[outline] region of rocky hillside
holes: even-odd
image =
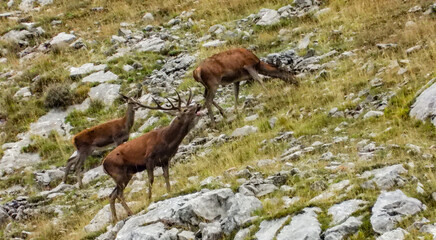
[[[75,1],[57,0],[8,0],[0,4],[0,239],[252,239],[266,240],[298,239],[325,240],[348,239],[436,239],[436,145],[435,141],[436,109],[436,3],[432,0],[363,0],[359,1],[275,0],[180,1],[134,0],[124,1],[94,0]],[[116,206],[119,217],[126,218],[113,225],[107,198],[115,186],[99,165],[110,149],[95,152],[85,162],[84,188],[79,189],[72,174],[67,184],[61,182],[66,161],[74,151],[70,137],[84,129],[124,115],[127,106],[118,93],[132,96],[139,84],[143,88],[142,103],[152,105],[152,98],[174,97],[176,89],[186,95],[188,87],[195,94],[194,101],[203,103],[203,87],[192,79],[192,71],[205,57],[235,47],[247,47],[265,61],[296,72],[299,86],[289,85],[276,79],[265,79],[266,90],[256,83],[244,82],[241,88],[240,110],[235,113],[232,86],[219,88],[215,101],[226,109],[228,117],[224,119],[216,112],[217,126],[211,129],[206,116],[186,138],[172,162],[170,173],[172,192],[167,194],[161,170],[155,169],[154,199],[147,201],[147,173],[135,174],[124,194],[135,215],[127,217],[121,205]],[[136,112],[130,139],[169,124],[173,116],[163,112],[141,109]]]

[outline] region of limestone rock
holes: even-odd
[[[98,167],[92,169],[84,173],[82,181],[83,184],[88,184],[92,181],[105,175],[107,174],[104,171],[102,166],[98,166]]]
[[[256,239],[261,240],[273,240],[277,232],[289,218],[289,216],[287,216],[279,219],[269,220],[265,220],[260,223],[259,230],[255,235]]]
[[[317,216],[317,212],[322,211],[318,208],[305,208],[302,213],[297,215],[293,217],[289,225],[286,225],[280,232],[277,236],[276,240],[320,240],[321,229],[321,225],[318,221]]]
[[[339,240],[346,239],[346,236],[353,234],[358,231],[359,227],[362,225],[362,221],[358,218],[354,217],[349,217],[348,219],[339,225],[336,226],[328,229],[324,232],[324,240]]]
[[[279,22],[280,20],[280,16],[276,10],[270,9],[261,9],[258,14],[258,16],[261,18],[257,21],[256,25],[261,26],[266,26],[275,24]]]
[[[143,40],[134,45],[134,49],[139,52],[159,52],[163,49],[165,45],[165,41],[160,38],[156,37],[152,37]]]
[[[120,85],[116,84],[112,84],[102,83],[104,84],[99,84],[98,86],[91,88],[88,94],[90,96],[91,100],[97,100],[101,101],[105,104],[107,105],[111,105],[115,99],[119,97],[119,95]]]
[[[403,217],[411,216],[427,208],[420,200],[414,198],[408,197],[400,190],[390,192],[384,192],[380,194],[377,200],[372,209],[372,215],[370,219],[372,226],[374,231],[381,234],[388,232],[395,229],[397,223],[401,221]]]
[[[94,82],[102,83],[110,81],[113,81],[118,79],[118,76],[110,71],[106,71],[105,73],[102,69],[102,71],[97,72],[90,75],[82,79],[82,82],[89,82],[96,83]]]
[[[107,69],[107,65],[105,64],[95,65],[92,63],[86,63],[79,67],[71,67],[69,71],[70,71],[70,76],[71,78],[80,77],[88,74],[93,72],[106,70]]]
[[[246,125],[248,126],[246,126],[239,128],[236,129],[232,132],[231,137],[240,137],[249,135],[257,132],[258,130],[258,128],[257,127]]]
[[[64,32],[61,32],[56,36],[49,42],[51,46],[56,47],[61,47],[70,43],[77,38],[76,37],[76,36],[72,34],[68,34]]]
[[[405,230],[401,228],[397,228],[397,229],[387,232],[380,236],[375,239],[377,240],[404,240],[405,236],[409,233],[405,231]]]
[[[367,202],[362,200],[356,199],[351,199],[353,200],[348,200],[338,204],[333,205],[333,206],[328,209],[328,213],[333,216],[331,217],[333,218],[331,224],[334,225],[341,223],[347,219],[349,217],[355,212],[363,208],[361,206],[367,204]]]
[[[436,116],[436,83],[435,83],[421,93],[416,99],[412,106],[411,105],[410,116],[411,116],[421,120],[424,121],[428,119],[434,124],[432,125],[436,125],[436,118],[433,116]]]

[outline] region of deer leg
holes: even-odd
[[[214,91],[211,89],[207,89],[206,87],[205,94],[205,104],[208,111],[208,114],[211,120],[211,123],[214,128],[215,124],[215,121],[213,113],[211,104],[214,102],[213,99],[216,90]]]
[[[124,195],[123,191],[124,193],[124,188],[121,188],[118,192],[118,198],[121,204],[126,211],[128,216],[134,215],[133,214],[131,210],[128,206],[126,202],[125,201]]]
[[[118,221],[116,212],[115,203],[118,193],[118,184],[110,195],[110,207],[112,215],[112,219],[113,223],[116,223]]]
[[[254,80],[259,82],[264,89],[265,91],[266,89],[266,87],[265,87],[261,78],[258,74],[256,70],[255,70],[253,66],[244,66],[244,68],[250,75]]]
[[[152,186],[154,181],[154,177],[153,168],[147,168],[148,177],[149,183],[148,183],[149,185],[148,198],[151,202],[152,196]]]
[[[167,191],[169,194],[171,190],[171,188],[169,178],[169,164],[166,164],[162,166],[163,172],[163,173],[165,180]]]
[[[226,116],[224,112],[224,109],[220,106],[214,101],[212,102],[214,106],[218,109],[221,115],[225,118],[226,118]]]
[[[79,185],[79,188],[83,188],[82,180],[83,176],[84,168],[84,163],[87,157],[91,154],[91,149],[90,151],[89,149],[81,153],[80,155],[77,162],[75,167],[76,169],[76,173],[77,181]]]
[[[73,164],[77,164],[77,160],[80,154],[80,153],[77,152],[79,151],[75,151],[70,157],[67,161],[67,162],[65,170],[65,174],[63,178],[63,182],[66,183],[67,183],[67,181],[68,175]]]
[[[234,106],[236,113],[238,110],[238,102],[239,88],[240,84],[239,86],[239,82],[234,82],[234,88],[235,102],[235,106]]]

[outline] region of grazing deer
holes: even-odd
[[[96,126],[86,129],[80,132],[73,137],[72,142],[77,150],[73,153],[67,161],[63,182],[67,182],[68,175],[73,164],[75,169],[79,186],[82,187],[83,168],[86,158],[96,149],[110,146],[114,144],[117,146],[128,140],[131,129],[134,123],[134,117],[136,108],[138,107],[135,100],[120,94],[123,99],[127,101],[127,109],[124,117],[112,120]],[[142,85],[141,87],[135,97],[140,97],[142,92]]]
[[[274,78],[278,78],[290,83],[298,85],[293,73],[285,71],[262,61],[249,50],[242,48],[238,48],[225,51],[214,55],[204,60],[193,72],[193,76],[196,81],[202,84],[205,88],[204,94],[206,107],[213,126],[215,125],[211,104],[213,104],[219,111],[223,117],[225,117],[224,110],[213,100],[219,85],[227,85],[233,83],[234,85],[235,103],[235,110],[237,110],[239,90],[239,82],[251,78],[257,81],[265,88],[261,78],[258,73]]]
[[[189,98],[184,109],[181,105],[182,101],[178,93],[178,105],[176,106],[167,98],[171,107],[164,107],[157,101],[153,99],[157,106],[156,107],[146,106],[138,103],[139,106],[146,108],[164,110],[168,111],[173,110],[178,110],[177,115],[168,126],[151,131],[135,139],[129,141],[119,146],[109,153],[103,161],[103,165],[104,171],[114,179],[116,186],[110,196],[110,206],[114,223],[118,220],[115,208],[115,202],[117,198],[130,216],[132,213],[125,201],[122,193],[132,177],[135,173],[147,170],[148,178],[148,197],[151,201],[152,193],[152,187],[154,179],[153,171],[155,167],[162,167],[167,189],[170,193],[169,170],[170,160],[176,153],[180,144],[184,138],[196,124],[202,114],[200,104],[190,105],[192,98],[192,92],[190,92]]]

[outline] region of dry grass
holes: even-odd
[[[268,144],[263,150],[260,142],[274,137],[281,131],[294,131],[297,137],[304,136],[301,141],[306,146],[317,140],[327,143],[335,136],[349,136],[349,142],[334,145],[328,150],[335,154],[347,154],[356,167],[332,172],[324,169],[328,162],[317,161],[323,152],[308,154],[293,164],[308,174],[303,178],[293,177],[287,182],[298,190],[288,196],[300,195],[302,201],[289,209],[282,209],[283,202],[273,200],[282,198],[284,193],[275,193],[263,199],[264,209],[257,213],[263,219],[294,213],[309,205],[307,201],[318,194],[307,187],[315,181],[328,179],[332,174],[334,181],[349,179],[358,186],[363,180],[356,178],[356,174],[385,165],[414,162],[415,168],[408,167],[409,176],[416,176],[424,185],[425,195],[416,194],[416,182],[408,182],[402,189],[409,195],[419,199],[432,209],[436,206],[431,202],[430,193],[435,191],[436,181],[434,169],[425,166],[433,163],[434,159],[427,159],[408,153],[404,147],[407,142],[421,146],[423,153],[436,154],[430,146],[434,145],[435,129],[429,124],[418,123],[408,117],[408,110],[417,90],[435,75],[436,23],[432,17],[423,17],[419,14],[406,13],[415,4],[426,6],[433,1],[404,2],[399,0],[366,0],[358,1],[330,0],[325,4],[333,11],[319,19],[310,18],[280,23],[280,28],[256,29],[255,36],[246,43],[231,43],[222,47],[213,49],[199,48],[199,60],[228,48],[255,44],[259,46],[256,52],[259,56],[294,45],[305,34],[316,30],[317,45],[312,46],[317,52],[326,52],[333,49],[348,51],[358,49],[356,57],[337,60],[337,67],[331,70],[330,76],[322,81],[314,81],[314,76],[309,75],[299,88],[288,87],[277,81],[267,82],[268,90],[267,94],[256,84],[243,90],[245,94],[262,95],[261,99],[265,104],[265,109],[259,113],[260,119],[248,124],[260,127],[259,133],[215,147],[205,156],[194,155],[188,163],[175,163],[171,170],[171,179],[176,181],[171,196],[198,189],[199,183],[189,183],[187,177],[199,176],[200,181],[209,176],[225,175],[226,170],[233,167],[241,169],[249,165],[256,166],[256,160],[278,158],[287,147],[285,144]],[[50,33],[73,30],[86,39],[96,39],[102,42],[91,55],[88,51],[64,52],[49,55],[33,66],[39,72],[55,76],[60,80],[67,81],[65,67],[103,59],[99,49],[104,46],[109,36],[116,33],[122,21],[132,22],[141,27],[140,19],[144,13],[150,11],[155,15],[155,24],[164,23],[184,10],[196,8],[193,21],[206,20],[204,26],[198,29],[199,33],[205,32],[210,25],[235,20],[255,12],[264,7],[275,8],[289,3],[284,1],[243,0],[221,1],[199,1],[194,4],[190,1],[131,1],[59,1],[49,13],[33,13],[33,18],[41,22]],[[371,89],[371,93],[397,91],[396,97],[391,99],[383,117],[371,120],[355,119],[333,119],[325,115],[333,107],[345,108],[354,105],[345,99],[346,95],[370,88],[369,81],[374,78],[375,73],[360,69],[368,61],[374,62],[376,72],[379,68],[390,65],[391,60],[407,59],[411,62],[404,65],[410,70],[403,76],[396,75],[396,70],[381,75],[384,85],[378,89]],[[63,218],[62,231],[56,232],[59,227],[50,223],[50,218],[37,219],[36,227],[28,227],[35,232],[36,239],[80,239],[86,236],[82,229],[107,201],[93,201],[93,207],[85,213],[75,209],[71,210],[71,214]],[[380,145],[398,144],[401,148],[383,151],[371,161],[363,161],[358,158],[356,143],[362,139],[369,139]],[[374,190],[365,190],[358,187],[347,194],[345,198],[362,198],[374,202],[379,192]],[[301,27],[298,32],[293,33],[290,41],[277,46],[271,46],[271,42],[276,41],[279,29]],[[220,133],[230,133],[236,128],[247,124],[243,120],[250,112],[242,112],[240,117],[230,124],[221,126]],[[157,177],[154,186],[154,198],[159,200],[165,191],[163,178]],[[373,234],[366,218],[363,229],[351,239],[369,239]],[[381,51],[376,47],[376,43],[399,43],[398,49]],[[144,193],[131,196],[130,201],[140,201],[141,205],[137,210],[145,208],[148,204]],[[260,169],[264,174],[271,174],[281,170],[283,163]],[[274,130],[264,127],[271,116],[280,118]],[[424,49],[410,55],[405,55],[405,50],[418,44],[423,45]],[[65,24],[60,27],[49,27],[51,19],[62,19]],[[425,216],[431,221],[436,221],[436,214],[432,211],[427,211],[417,217]],[[339,133],[333,131],[343,120],[350,124]],[[89,9],[96,6],[105,6],[106,12],[92,13]],[[331,31],[342,30],[342,36],[338,39],[331,38]],[[235,177],[227,177],[224,182],[236,187]],[[417,23],[416,27],[405,29],[405,23],[411,20]],[[329,201],[318,205],[323,208],[335,202]],[[329,223],[328,217],[321,216],[320,221]],[[409,219],[402,224],[405,228],[413,219]],[[83,200],[83,205],[90,204],[87,200]],[[218,3],[226,8],[216,8]],[[14,24],[6,23],[8,29]],[[383,132],[390,127],[391,131]]]

